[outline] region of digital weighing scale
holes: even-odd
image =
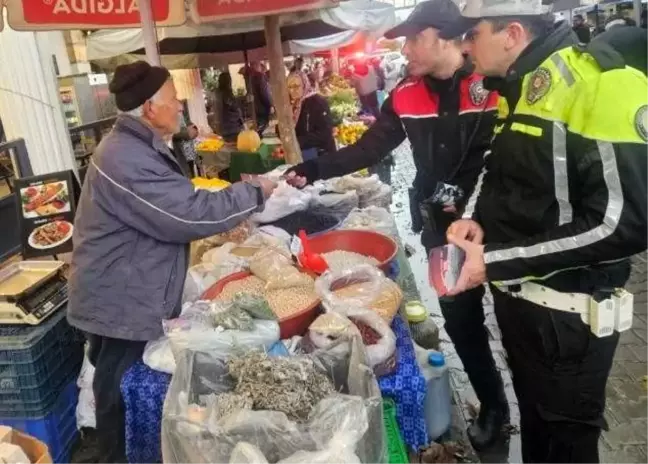
[[[58,261],[23,261],[11,264],[0,271],[0,324],[22,324],[37,325],[51,315],[68,301],[67,282],[61,272],[66,263]]]

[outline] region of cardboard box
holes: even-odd
[[[52,464],[53,461],[49,453],[48,446],[44,443],[37,439],[14,429],[12,433],[11,443],[20,446],[33,464]]]

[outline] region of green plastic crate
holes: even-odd
[[[409,457],[396,420],[396,407],[394,401],[388,398],[383,398],[383,416],[384,424],[388,445],[388,455],[390,464],[405,464],[409,463]]]
[[[231,157],[229,170],[230,180],[234,182],[241,180],[241,174],[263,174],[272,170],[277,167],[286,163],[284,159],[274,159],[270,156],[275,146],[262,144],[258,152],[254,153],[241,152],[235,151],[231,153]]]

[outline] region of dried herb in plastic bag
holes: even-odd
[[[212,307],[212,321],[215,326],[219,326],[225,329],[236,330],[251,331],[254,327],[252,316],[248,312],[228,303],[227,305],[214,303]]]
[[[257,319],[268,320],[276,320],[277,318],[271,309],[267,301],[264,297],[257,295],[245,293],[237,293],[233,298],[232,303],[235,307],[245,311]]]

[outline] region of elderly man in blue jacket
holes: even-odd
[[[146,342],[162,336],[162,320],[175,317],[180,313],[182,293],[189,259],[189,245],[191,241],[229,230],[263,207],[276,184],[265,180],[237,183],[220,192],[197,191],[183,173],[168,145],[171,136],[178,131],[182,108],[169,73],[166,69],[138,62],[116,68],[110,89],[121,112],[112,131],[102,140],[90,164],[80,198],[74,233],[74,248],[69,283],[69,322],[86,333],[90,343],[90,359],[96,368],[93,386],[96,403],[97,434],[99,442],[99,462],[125,462],[124,413],[119,384],[123,373],[141,357]]]

